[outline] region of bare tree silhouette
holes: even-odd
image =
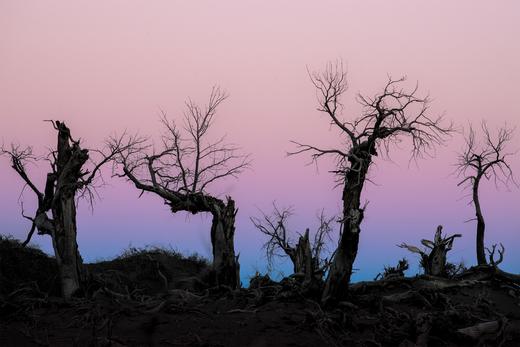
[[[37,229],[39,235],[50,235],[60,275],[62,294],[64,298],[68,299],[80,289],[83,277],[82,262],[77,243],[76,206],[76,199],[80,197],[87,197],[92,205],[94,194],[94,179],[99,175],[101,167],[110,162],[122,149],[120,139],[113,139],[104,151],[82,149],[79,140],[74,140],[69,129],[64,122],[56,121],[50,121],[57,132],[57,148],[51,151],[47,157],[38,157],[33,152],[33,148],[12,144],[9,148],[2,146],[0,154],[9,156],[12,167],[30,189],[37,196],[37,207],[34,217],[26,216],[22,206],[22,216],[31,221],[31,227],[23,246],[28,244]],[[45,186],[43,191],[39,190],[29,176],[26,168],[29,163],[34,163],[44,159],[50,163],[51,171],[47,173]],[[92,162],[90,169],[85,168],[92,152],[96,153],[99,158],[97,162]]]
[[[321,280],[330,263],[328,258],[324,253],[327,242],[331,241],[332,224],[334,221],[334,217],[326,217],[323,211],[318,215],[318,220],[319,224],[311,241],[308,227],[304,234],[299,234],[297,242],[293,241],[291,233],[288,229],[287,222],[292,213],[291,208],[278,208],[273,202],[273,211],[271,215],[266,214],[260,210],[262,215],[260,218],[254,217],[250,218],[255,227],[268,238],[263,247],[265,249],[269,267],[272,267],[275,257],[289,257],[293,264],[294,274],[304,277],[304,283],[309,283],[316,280]]]
[[[417,247],[403,243],[398,247],[407,249],[411,252],[419,254],[421,257],[421,265],[427,275],[438,276],[448,276],[447,267],[447,253],[451,250],[455,238],[461,237],[461,234],[455,234],[451,236],[442,236],[442,225],[438,225],[433,241],[424,239],[420,241],[429,251],[425,252]]]
[[[357,254],[361,225],[364,215],[364,209],[361,205],[361,194],[373,157],[382,151],[388,154],[392,146],[406,138],[410,138],[412,156],[416,158],[432,153],[436,145],[443,143],[446,136],[453,131],[452,124],[444,125],[443,116],[431,117],[428,112],[429,98],[417,96],[418,86],[407,92],[400,85],[406,78],[394,79],[390,77],[382,91],[371,97],[358,95],[358,101],[363,107],[363,113],[358,117],[350,121],[341,120],[342,103],[341,98],[347,89],[346,73],[341,63],[329,63],[323,72],[308,73],[316,90],[318,102],[318,110],[328,117],[332,126],[340,131],[345,143],[345,148],[323,148],[292,141],[298,148],[288,155],[310,153],[314,162],[326,155],[332,155],[336,161],[336,167],[334,171],[343,187],[342,197],[343,201],[342,234],[329,271],[323,295],[323,300],[336,299],[343,295],[348,286],[352,272],[352,267]]]
[[[134,184],[137,189],[155,194],[162,197],[173,213],[184,211],[194,214],[208,211],[212,216],[211,237],[215,280],[218,285],[227,285],[235,288],[240,285],[238,256],[235,256],[234,241],[236,208],[234,200],[228,196],[224,200],[208,192],[208,187],[213,183],[228,177],[236,177],[250,165],[249,156],[237,153],[240,149],[234,145],[226,144],[224,136],[215,141],[207,140],[208,131],[212,127],[218,106],[228,97],[219,87],[213,87],[209,100],[205,107],[201,107],[190,100],[186,103],[183,125],[180,129],[176,121],[170,121],[163,111],[161,121],[166,130],[162,138],[161,149],[157,152],[143,139],[133,138],[133,144],[118,158],[123,170],[122,175]]]
[[[508,151],[508,147],[513,137],[514,129],[505,126],[498,129],[496,136],[492,135],[486,123],[482,121],[481,125],[482,135],[482,143],[477,139],[475,129],[470,125],[468,134],[465,138],[465,146],[462,152],[458,154],[457,170],[458,176],[463,179],[457,184],[471,189],[472,202],[475,208],[475,212],[477,224],[476,237],[476,246],[477,260],[479,265],[483,265],[487,264],[484,239],[485,229],[485,222],[482,211],[479,194],[480,185],[483,178],[487,180],[494,179],[496,186],[500,183],[507,187],[512,183],[516,185],[512,169],[507,159],[514,153]]]
[[[493,244],[491,248],[492,249],[486,248],[486,250],[488,253],[489,259],[489,263],[492,267],[496,268],[500,264],[501,264],[504,258],[505,249],[502,243],[499,243],[500,247],[501,248],[497,249],[497,244]],[[497,258],[499,259],[495,259],[495,252],[497,252],[499,257]]]

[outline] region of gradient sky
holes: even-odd
[[[229,139],[252,155],[253,167],[237,180],[224,181],[211,190],[220,196],[231,194],[238,203],[236,247],[241,256],[243,281],[256,270],[265,271],[265,260],[260,248],[264,240],[254,229],[248,217],[258,215],[258,207],[268,212],[274,199],[281,206],[292,205],[296,213],[291,223],[295,232],[316,225],[314,216],[322,207],[330,214],[340,211],[342,190],[334,188],[330,163],[323,161],[317,170],[305,156],[287,158],[285,153],[293,148],[288,140],[327,145],[339,144],[338,133],[330,130],[326,117],[316,111],[316,97],[305,68],[320,70],[328,61],[342,58],[348,69],[349,88],[344,98],[344,117],[355,117],[361,111],[354,98],[357,93],[372,95],[384,85],[388,76],[407,75],[409,87],[419,82],[421,92],[432,97],[431,113],[444,113],[460,127],[486,119],[491,127],[504,124],[520,126],[520,105],[518,101],[520,74],[520,2],[456,1],[434,2],[401,1],[46,1],[0,1],[0,139],[5,143],[16,142],[33,145],[39,154],[55,144],[55,133],[44,119],[65,119],[75,137],[81,137],[85,146],[97,148],[107,136],[124,130],[157,137],[160,133],[159,109],[165,109],[170,117],[180,117],[187,97],[204,103],[213,85],[218,84],[231,95],[219,111],[212,135],[227,134]],[[411,260],[411,273],[418,270],[418,259],[395,245],[402,242],[418,244],[421,238],[431,238],[438,223],[450,233],[461,232],[465,237],[456,240],[450,260],[475,264],[474,223],[463,223],[474,214],[451,172],[462,140],[456,135],[434,158],[409,164],[406,142],[392,153],[392,162],[378,159],[370,174],[376,185],[369,184],[363,196],[369,203],[364,224],[354,280],[372,278],[386,265],[394,265],[402,255]],[[92,214],[85,202],[80,203],[78,222],[80,251],[87,262],[112,257],[128,246],[169,245],[184,252],[210,256],[209,217],[170,214],[159,198],[147,194],[138,200],[139,193],[130,184],[105,174],[107,185],[101,189]],[[520,236],[519,189],[497,189],[488,181],[482,188],[483,207],[487,223],[486,243],[503,242],[506,247],[505,270],[520,271]],[[30,225],[20,216],[19,197],[22,184],[4,157],[0,161],[0,232],[23,239]],[[31,175],[42,187],[46,166],[31,167]],[[50,239],[36,236],[33,241],[50,252]],[[28,191],[22,196],[27,210],[34,206],[34,197]],[[520,154],[510,162],[520,176]],[[511,148],[520,149],[520,129]]]

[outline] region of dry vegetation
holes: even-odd
[[[517,346],[520,339],[520,287],[517,280],[489,267],[470,269],[451,278],[434,277],[425,275],[408,278],[391,271],[381,280],[350,285],[348,297],[332,306],[320,306],[320,290],[310,290],[301,276],[291,276],[278,282],[259,274],[252,278],[248,288],[233,289],[225,286],[212,287],[207,280],[211,264],[197,256],[185,257],[171,250],[154,248],[128,250],[115,259],[86,265],[88,278],[85,292],[70,300],[60,299],[57,267],[54,260],[37,249],[21,246],[17,240],[2,238],[0,242],[0,290],[0,345],[6,346],[270,346],[275,340],[277,346],[475,346]]]
[[[367,206],[362,201],[363,189],[374,161],[389,155],[404,138],[409,140],[412,159],[430,155],[454,133],[454,126],[442,117],[430,114],[428,97],[419,95],[418,86],[406,90],[403,79],[389,79],[381,91],[373,96],[357,95],[363,110],[358,117],[343,117],[341,99],[347,88],[346,74],[339,63],[328,65],[323,72],[309,74],[317,93],[318,109],[340,134],[344,147],[326,148],[294,142],[296,148],[290,155],[309,154],[314,162],[325,156],[335,157],[335,180],[342,189],[342,212],[333,218],[318,214],[318,228],[298,232],[289,228],[288,220],[293,210],[274,206],[274,212],[251,218],[253,226],[267,238],[264,247],[271,268],[275,257],[288,257],[293,265],[294,273],[278,282],[257,272],[246,289],[240,279],[240,262],[234,246],[236,207],[233,199],[208,192],[207,187],[222,179],[235,178],[250,166],[249,156],[220,136],[214,141],[209,135],[219,106],[228,96],[218,88],[214,88],[205,107],[188,100],[182,122],[167,119],[165,112],[160,120],[165,130],[158,149],[146,138],[124,134],[107,140],[103,149],[83,149],[64,122],[50,121],[57,134],[57,147],[44,156],[35,155],[32,148],[18,145],[2,146],[0,155],[7,157],[23,183],[34,193],[37,208],[33,216],[26,215],[22,205],[22,216],[32,224],[25,242],[0,236],[0,346],[395,346],[520,346],[520,275],[503,272],[499,267],[504,259],[506,248],[502,244],[486,247],[484,217],[480,205],[479,186],[484,180],[492,179],[507,186],[516,185],[509,159],[513,153],[508,148],[514,133],[512,128],[500,128],[495,138],[486,124],[482,125],[482,144],[472,128],[466,138],[466,148],[458,157],[458,172],[464,185],[471,189],[475,209],[477,266],[469,268],[449,263],[446,258],[460,234],[446,235],[439,226],[431,240],[423,239],[420,247],[403,243],[399,246],[419,255],[424,274],[406,278],[409,261],[403,258],[394,266],[387,266],[372,282],[350,283]],[[102,166],[112,164],[114,177],[125,178],[140,192],[158,195],[173,213],[211,213],[212,260],[206,260],[196,256],[186,257],[170,249],[153,248],[129,249],[113,260],[84,265],[77,245],[76,202],[82,198],[90,199]],[[43,160],[50,164],[43,189],[36,186],[26,170],[27,165]],[[54,258],[28,245],[35,231],[52,239]]]

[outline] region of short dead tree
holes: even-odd
[[[484,239],[486,227],[481,205],[479,190],[483,178],[487,180],[493,179],[496,186],[500,183],[507,187],[512,183],[516,185],[509,159],[514,153],[507,149],[513,138],[513,133],[514,129],[506,126],[498,129],[496,136],[492,135],[486,123],[481,123],[482,138],[479,142],[474,129],[471,125],[469,131],[465,139],[465,147],[458,157],[457,168],[457,173],[462,180],[458,185],[471,189],[472,202],[475,209],[475,219],[469,219],[477,221],[476,230],[476,250],[478,265],[487,265]]]
[[[8,156],[11,161],[11,166],[35,195],[37,199],[37,208],[33,217],[25,215],[22,202],[22,216],[31,222],[31,227],[23,246],[27,245],[36,230],[39,235],[47,235],[51,237],[59,272],[62,294],[64,298],[68,299],[80,289],[83,281],[83,266],[77,243],[76,206],[76,200],[81,197],[89,199],[91,204],[94,197],[92,189],[96,189],[94,179],[99,175],[101,167],[109,162],[122,150],[121,143],[118,139],[113,139],[112,143],[104,151],[83,149],[79,140],[74,140],[69,129],[64,122],[56,121],[50,121],[57,132],[57,148],[52,150],[47,157],[39,157],[33,153],[32,147],[27,147],[11,144],[10,148],[2,147],[0,154]],[[47,173],[44,191],[40,190],[29,176],[26,166],[41,160],[49,161],[51,170]],[[93,152],[98,158],[97,162],[93,162],[90,156]],[[91,163],[90,168],[86,168],[90,158]]]
[[[319,225],[313,237],[311,236],[308,227],[303,234],[299,234],[296,243],[293,239],[294,233],[288,230],[287,223],[292,214],[291,208],[279,208],[273,203],[273,211],[271,215],[261,212],[262,216],[260,218],[252,217],[251,220],[255,227],[268,238],[263,247],[265,249],[269,268],[272,268],[275,257],[288,257],[291,261],[293,265],[294,275],[303,277],[304,284],[322,280],[323,276],[329,265],[329,260],[325,255],[327,243],[331,240],[332,224],[334,221],[334,217],[326,217],[323,211],[318,215]]]
[[[378,280],[379,279],[385,280],[399,278],[403,278],[405,275],[405,271],[408,270],[409,266],[408,260],[406,258],[402,258],[404,259],[399,260],[397,266],[385,266],[384,268],[384,272],[377,275],[374,280]]]
[[[499,264],[501,264],[504,258],[505,249],[502,243],[499,244],[500,247],[497,250],[497,244],[493,244],[491,248],[486,248],[489,258],[489,263],[492,267],[497,268]],[[495,259],[495,252],[499,253],[498,254],[498,259]]]
[[[207,190],[214,183],[231,177],[235,178],[250,165],[249,156],[238,153],[240,148],[225,142],[224,136],[214,140],[208,140],[208,131],[212,128],[217,108],[228,96],[215,86],[211,93],[208,104],[203,108],[191,101],[187,102],[182,126],[179,127],[177,122],[168,119],[163,111],[161,121],[165,131],[162,137],[160,149],[156,150],[146,139],[135,138],[132,145],[118,157],[118,161],[124,173],[117,176],[127,178],[139,190],[156,194],[170,207],[171,212],[208,213],[212,214],[211,237],[213,260],[214,280],[216,285],[224,285],[236,288],[240,286],[239,267],[238,256],[235,255],[234,242],[236,209],[234,200],[228,196],[223,200]]]
[[[445,277],[448,275],[447,268],[447,253],[451,250],[455,238],[463,236],[460,234],[455,234],[451,236],[442,236],[442,230],[443,226],[439,225],[435,234],[433,241],[424,239],[420,241],[428,250],[423,251],[417,247],[403,243],[397,247],[408,249],[411,252],[419,254],[421,257],[421,266],[424,270],[426,275]]]

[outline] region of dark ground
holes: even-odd
[[[319,307],[316,293],[303,289],[296,278],[288,278],[278,283],[260,276],[252,280],[250,288],[234,291],[224,288],[208,288],[206,281],[209,265],[197,257],[185,258],[171,251],[154,249],[130,250],[115,260],[87,265],[89,279],[86,292],[68,303],[60,299],[54,260],[36,249],[23,248],[15,241],[0,238],[0,346],[259,346],[520,346],[520,286],[491,270],[472,269],[456,279],[428,278],[424,276],[393,279],[353,284],[347,299],[328,308]]]

